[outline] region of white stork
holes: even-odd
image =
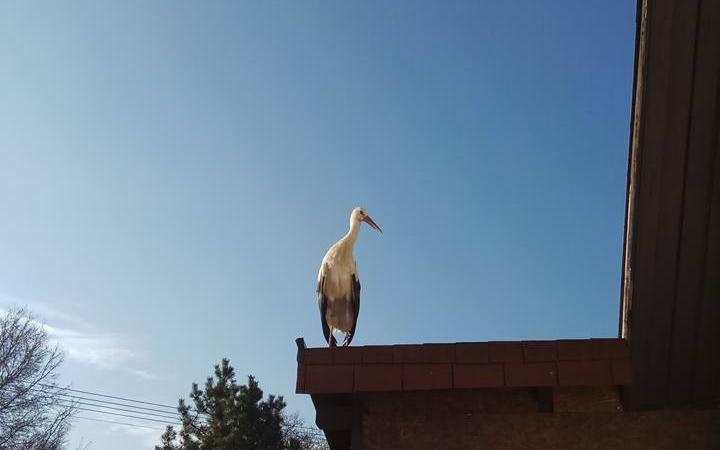
[[[360,307],[360,286],[358,273],[353,254],[353,248],[359,233],[361,222],[365,222],[379,232],[383,232],[374,222],[363,207],[355,207],[350,216],[350,228],[347,234],[331,247],[324,256],[319,271],[317,292],[323,332],[326,341],[330,347],[336,346],[336,340],[332,333],[339,332],[345,333],[344,346],[348,346],[353,339]]]

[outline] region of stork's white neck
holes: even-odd
[[[341,239],[340,244],[344,251],[352,255],[352,251],[360,230],[361,221],[355,220],[350,220],[350,228],[347,234]]]

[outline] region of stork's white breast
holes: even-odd
[[[357,276],[357,269],[356,264],[352,255],[345,255],[336,248],[331,248],[323,259],[320,270],[319,277],[324,277],[324,294],[330,298],[339,298],[343,297],[350,298],[353,289],[352,282],[353,275]]]
[[[323,292],[327,297],[332,298],[350,297],[352,292],[352,278],[356,271],[354,268],[336,264],[330,265],[324,264],[321,270],[321,276],[324,276]]]

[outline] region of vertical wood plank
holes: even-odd
[[[718,84],[720,80],[720,25],[718,21],[719,1],[703,1],[700,6],[695,57],[694,80],[689,128],[688,149],[682,211],[682,221],[671,347],[668,394],[668,405],[673,406],[683,406],[692,402],[695,368],[697,331],[707,246],[708,228],[714,167],[717,128]]]
[[[636,219],[638,172],[637,168],[638,158],[639,139],[643,114],[643,104],[645,84],[644,78],[646,63],[647,33],[647,0],[638,0],[636,11],[636,27],[633,90],[629,143],[624,230],[622,264],[622,274],[620,302],[619,337],[626,340],[630,340],[630,313],[632,309],[632,284],[633,278],[630,260],[633,260],[635,225]]]
[[[714,175],[712,183],[712,195],[711,210],[709,220],[703,284],[699,312],[695,369],[695,377],[693,401],[696,405],[716,406],[720,400],[720,229],[720,124],[716,121],[715,129],[716,133]]]
[[[659,145],[649,132],[660,128],[661,113],[664,107],[661,101],[668,89],[668,65],[666,60],[658,49],[667,48],[670,42],[671,10],[672,1],[668,0],[657,2],[646,2],[645,51],[644,72],[635,74],[643,79],[644,91],[642,95],[641,115],[634,119],[642,121],[637,128],[635,155],[637,166],[635,193],[636,197],[636,205],[634,213],[634,222],[630,224],[635,237],[632,241],[631,259],[628,268],[631,272],[632,308],[629,312],[630,345],[633,362],[633,378],[636,382],[625,389],[623,393],[626,404],[633,409],[640,409],[645,405],[647,396],[645,382],[651,375],[648,365],[648,358],[642,351],[651,343],[645,331],[644,310],[649,309],[645,306],[652,294],[647,290],[651,285],[651,263],[654,258],[654,246],[656,231],[652,226],[655,221],[649,215],[657,215],[658,205],[657,199],[650,195],[652,191],[657,189],[657,180],[654,175],[659,169],[659,151],[649,152],[646,148]]]
[[[631,345],[632,356],[635,362],[634,384],[625,391],[626,400],[633,409],[657,408],[664,406],[669,368],[672,323],[685,166],[696,33],[698,0],[659,0],[648,2],[648,38],[643,115],[638,153],[639,169],[634,247],[631,268],[633,275],[632,310],[630,320],[632,330]]]

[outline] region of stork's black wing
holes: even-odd
[[[317,290],[318,302],[323,333],[325,339],[325,343],[327,343],[331,346],[336,346],[336,340],[334,336],[332,336],[330,328],[327,323],[326,318],[327,303],[327,299],[324,294],[324,285],[325,277],[321,276],[318,282]]]
[[[353,338],[355,333],[357,323],[357,319],[359,314],[360,308],[360,290],[361,286],[357,275],[353,275],[352,280],[352,304],[354,315],[353,325],[347,338],[347,344],[349,345]]]

